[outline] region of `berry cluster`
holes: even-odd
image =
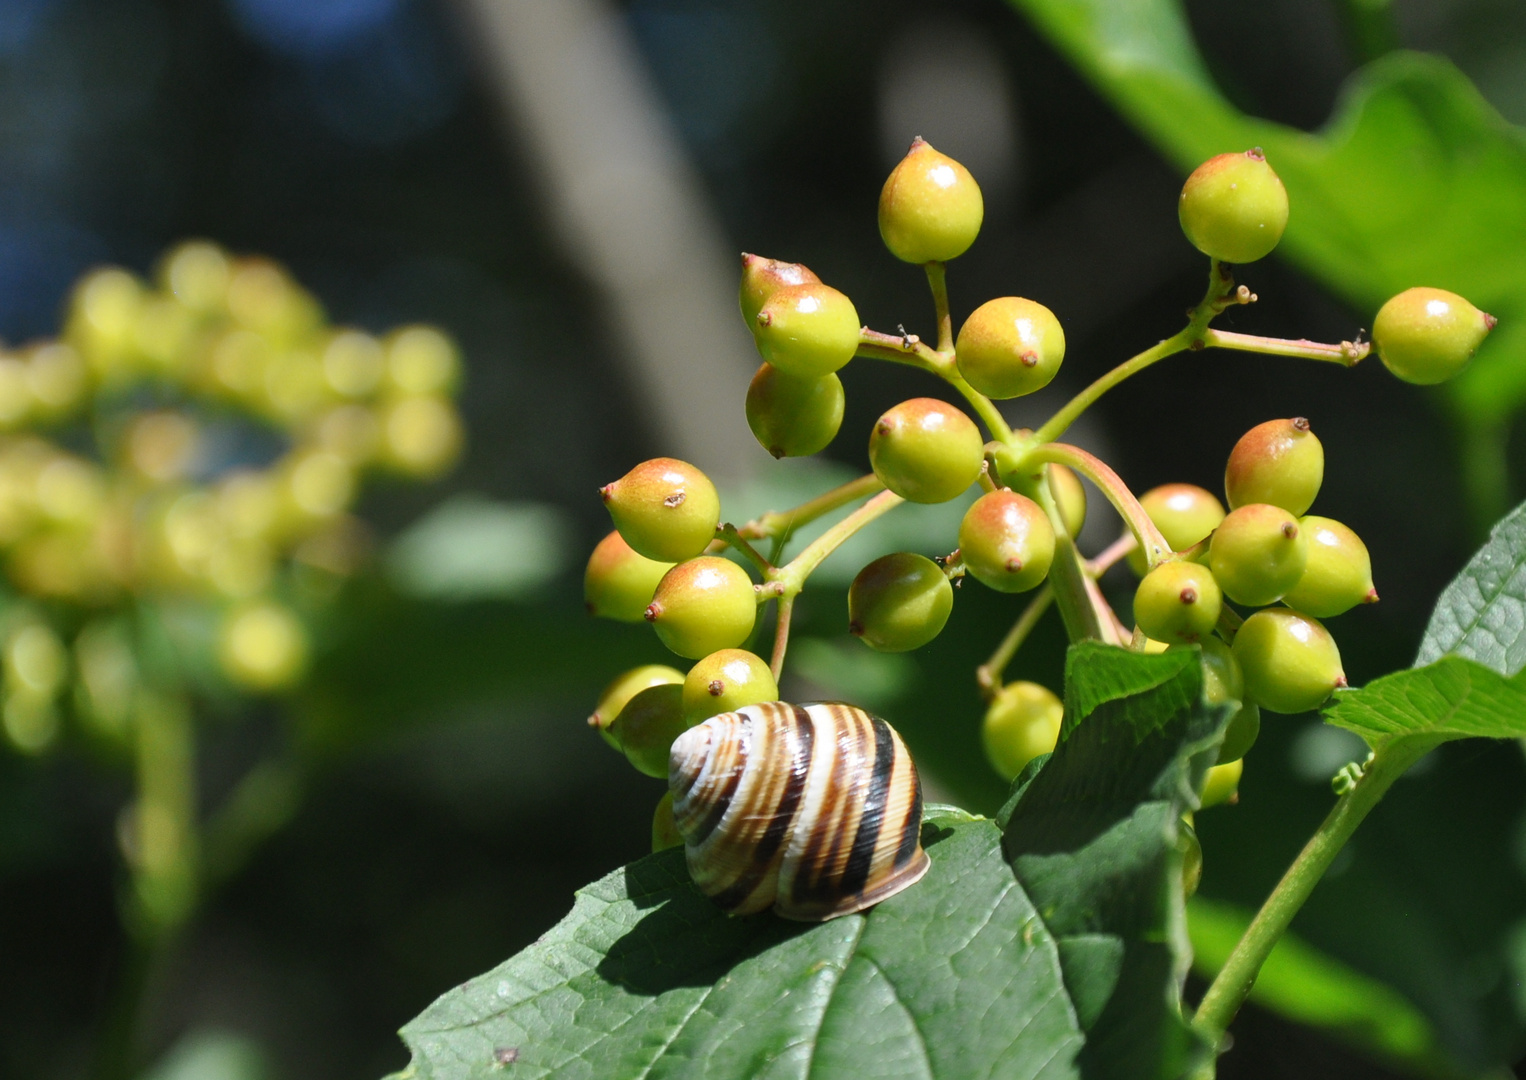
[[[4,660],[4,726],[13,743],[34,750],[52,741],[73,668],[77,712],[104,731],[125,725],[139,671],[131,614],[145,599],[175,605],[213,622],[222,673],[241,688],[271,692],[291,685],[305,669],[308,634],[292,603],[313,586],[351,573],[368,551],[367,531],[351,512],[363,473],[376,469],[419,479],[436,476],[454,463],[463,434],[452,397],[461,369],[455,344],[432,326],[405,326],[380,339],[356,329],[329,326],[317,301],[270,260],[232,256],[210,243],[192,240],[166,253],[152,286],[120,268],[95,269],[74,287],[62,336],[0,355],[0,557],[17,597],[0,628]]]
[[[891,336],[860,325],[853,301],[802,265],[744,254],[739,303],[763,360],[746,393],[746,421],[761,445],[776,457],[813,455],[830,445],[843,422],[844,391],[836,372],[857,357],[915,366],[943,380],[970,408],[929,396],[906,400],[881,415],[867,435],[868,475],[795,508],[737,526],[724,522],[715,487],[696,466],[664,457],[643,463],[601,491],[615,526],[588,561],[584,593],[592,614],[651,625],[669,650],[698,662],[688,671],[653,665],[625,673],[606,688],[590,721],[643,772],[664,776],[667,751],[676,735],[711,715],[777,697],[794,599],[820,561],[858,529],[903,502],[944,503],[979,485],[950,555],[892,552],[865,565],[849,587],[847,629],[873,650],[915,650],[941,633],[954,604],[953,584],[966,574],[997,592],[1035,595],[976,678],[989,702],[982,733],[992,767],[1009,779],[1057,743],[1064,705],[1049,689],[1031,682],[1002,683],[1001,672],[1050,604],[1058,608],[1072,639],[1091,638],[1136,650],[1195,649],[1201,654],[1206,698],[1238,705],[1202,798],[1205,806],[1234,797],[1243,757],[1257,739],[1261,711],[1296,713],[1315,708],[1345,682],[1337,646],[1320,621],[1377,599],[1366,546],[1346,525],[1308,513],[1324,479],[1324,450],[1305,418],[1267,420],[1237,442],[1225,468],[1226,506],[1201,487],[1172,483],[1136,497],[1108,464],[1058,439],[1083,411],[1124,379],[1179,351],[1212,347],[1355,365],[1373,348],[1359,340],[1328,344],[1238,334],[1211,326],[1217,315],[1257,297],[1233,278],[1233,266],[1271,253],[1289,220],[1288,192],[1259,150],[1217,156],[1194,171],[1182,190],[1178,216],[1188,240],[1211,259],[1208,290],[1182,331],[1100,377],[1035,431],[1010,429],[993,402],[1041,391],[1053,380],[1065,356],[1065,333],[1053,312],[1032,298],[1001,297],[977,306],[954,335],[943,265],[975,242],[984,212],[979,186],[963,167],[918,138],[886,182],[879,203],[880,233],[894,256],[925,267],[938,325],[936,347],[905,331]],[[1495,321],[1452,293],[1418,287],[1392,298],[1376,316],[1373,342],[1384,363],[1403,380],[1430,384],[1458,373]],[[1101,490],[1127,527],[1119,541],[1089,561],[1074,546],[1088,509],[1081,476]],[[1131,627],[1118,619],[1098,584],[1102,573],[1125,559],[1139,575]],[[856,503],[853,510],[787,562],[780,562],[794,529]],[[762,605],[776,603],[772,661],[748,651]],[[666,799],[653,826],[656,847],[677,843]]]

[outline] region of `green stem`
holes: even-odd
[[[790,510],[769,512],[737,529],[737,537],[747,539],[773,538],[777,543],[787,538],[790,533],[850,503],[883,490],[884,484],[875,474],[870,473],[826,492]]]
[[[1055,597],[1052,588],[1046,584],[1037,592],[988,660],[976,669],[976,680],[984,698],[991,700],[1001,688],[1004,669],[1051,605]]]
[[[924,265],[934,301],[938,327],[938,352],[950,355],[954,349],[954,343],[946,283],[945,263],[940,262],[930,262]]]
[[[1345,341],[1335,344],[1322,343],[1303,339],[1295,340],[1244,334],[1207,328],[1202,336],[1203,346],[1330,362],[1351,368],[1371,353],[1371,344]]]
[[[1145,553],[1148,565],[1152,568],[1169,556],[1172,549],[1128,487],[1107,464],[1084,450],[1062,443],[1050,443],[1035,447],[1024,456],[1024,463],[1054,462],[1065,465],[1084,475],[1103,492],[1124,520]]]
[[[1084,412],[1107,392],[1120,383],[1162,359],[1189,348],[1196,335],[1193,327],[1189,326],[1173,336],[1127,360],[1096,380],[1073,398],[1034,433],[1033,440],[1040,443],[1053,442],[1063,434]]]
[[[292,819],[300,802],[303,786],[303,771],[290,761],[273,760],[258,763],[241,779],[219,808],[208,820],[203,830],[203,885],[210,889],[229,879],[243,867],[258,846],[281,829]]]
[[[779,597],[776,613],[775,636],[770,666],[776,686],[781,677],[789,637],[790,627],[795,598],[792,594]]]
[[[1110,627],[1110,620],[1098,605],[1101,594],[1093,591],[1094,585],[1085,572],[1084,561],[1075,547],[1052,493],[1046,471],[1032,490],[1034,497],[1049,519],[1055,535],[1055,551],[1048,580],[1068,636],[1072,642],[1087,640],[1111,641],[1112,637],[1103,627]]]
[[[1014,440],[1011,429],[992,401],[969,385],[959,372],[952,356],[935,351],[920,341],[915,335],[899,336],[885,334],[865,328],[861,333],[858,355],[912,366],[942,378],[962,395],[981,419],[994,439],[1008,445]]]
[[[1356,783],[1338,801],[1271,893],[1205,994],[1192,1022],[1204,1036],[1217,1043],[1249,994],[1260,969],[1291,922],[1351,835],[1399,776],[1443,740],[1414,736],[1392,740],[1380,745]]]
[[[838,547],[865,526],[904,501],[901,497],[890,491],[882,491],[847,517],[830,528],[800,552],[791,562],[767,575],[770,581],[777,581],[784,586],[783,597],[790,597],[798,593],[811,573]]]
[[[730,523],[717,526],[717,539],[727,545],[749,560],[761,572],[765,574],[774,568],[770,560],[759,552],[742,537],[737,527]]]

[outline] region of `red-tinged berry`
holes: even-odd
[[[946,503],[964,492],[978,478],[983,464],[984,445],[977,427],[961,409],[932,398],[917,398],[900,403],[882,415],[876,423],[869,441],[869,456],[875,473],[889,490],[913,503]]]
[[[885,182],[879,201],[879,228],[887,248],[900,260],[918,264],[947,261],[964,253],[975,240],[983,220],[983,197],[973,177],[959,162],[937,151],[919,136]]]
[[[1142,507],[1174,551],[1185,551],[1209,536],[1225,518],[1225,508],[1212,493],[1198,486],[1182,483],[1161,485],[1148,491],[1139,499]],[[1130,564],[1141,577],[1146,571],[1146,559],[1142,550],[1137,549],[1129,555]]]
[[[1051,464],[1047,467],[1051,493],[1056,502],[1062,520],[1069,536],[1077,537],[1085,525],[1087,509],[1087,497],[1084,487],[1075,472],[1063,465]]]
[[[742,272],[739,293],[741,311],[746,324],[751,327],[763,306],[771,295],[781,287],[820,283],[820,278],[802,264],[781,261],[747,253],[742,253]]]
[[[1446,381],[1462,371],[1497,321],[1495,317],[1481,311],[1463,297],[1442,289],[1415,287],[1396,295],[1382,306],[1373,324],[1373,342],[1385,366],[1401,380],[1420,385],[1431,385]]]
[[[857,352],[862,324],[852,302],[842,293],[819,282],[778,288],[770,296],[751,323],[756,343],[764,359],[780,370],[802,378],[821,378],[836,371],[848,363]]]
[[[619,747],[634,767],[645,775],[662,778],[667,778],[669,754],[673,741],[691,725],[685,718],[682,702],[682,687],[674,684],[663,684],[647,688],[634,695],[611,724],[609,730]]]
[[[720,515],[720,501],[714,485],[703,472],[691,464],[671,458],[655,458],[639,464],[619,480],[602,488],[600,492],[617,530],[634,551],[652,560],[675,563],[700,554],[714,538]]]
[[[626,622],[641,622],[661,578],[674,564],[649,559],[632,550],[617,531],[612,531],[596,546],[585,569],[584,584],[585,609],[592,615]]]
[[[1003,489],[982,495],[965,514],[959,529],[960,556],[967,570],[978,580],[997,591],[1013,593],[1027,591],[1041,584],[1047,575],[1054,556],[1055,538],[1052,526],[1046,514],[1035,502],[1013,491]]]
[[[1201,797],[1200,809],[1208,809],[1215,806],[1238,802],[1238,787],[1243,774],[1243,758],[1234,761],[1213,766],[1208,770]]]
[[[752,581],[740,566],[721,557],[702,556],[679,563],[663,577],[645,614],[665,646],[680,656],[698,659],[720,650],[740,646],[749,638],[755,624],[757,600]]]
[[[1043,685],[1020,680],[1003,686],[986,711],[982,726],[982,741],[988,761],[1003,780],[1012,781],[1036,757],[1053,751],[1057,743],[1063,716],[1063,702]]]
[[[755,654],[741,649],[722,649],[699,660],[690,670],[683,682],[683,704],[686,716],[692,724],[748,705],[778,700],[778,687],[768,664]]]
[[[1174,561],[1160,564],[1143,578],[1136,592],[1134,603],[1134,618],[1139,627],[1151,638],[1159,641],[1192,643],[1200,641],[1211,634],[1218,621],[1222,606],[1222,598],[1219,586],[1208,568],[1194,563]]]
[[[1234,509],[1214,532],[1209,551],[1209,565],[1223,593],[1236,602],[1252,607],[1274,603],[1294,587],[1306,568],[1308,559],[1308,540],[1296,517],[1284,509],[1266,504],[1252,504]]]
[[[1285,188],[1259,148],[1239,153],[1220,154],[1201,165],[1187,179],[1179,200],[1179,222],[1188,239],[1204,254],[1228,263],[1246,263],[1258,260],[1273,251],[1281,237],[1288,221],[1288,198]]]
[[[1329,618],[1343,613],[1360,604],[1377,602],[1378,594],[1373,582],[1370,557],[1366,546],[1353,530],[1338,521],[1308,514],[1299,521],[1309,538],[1309,556],[1306,568],[1298,583],[1284,596],[1287,605],[1317,618]]]
[[[654,812],[652,826],[652,853],[683,846],[684,840],[675,823],[672,806],[674,793],[670,790],[661,797]]]
[[[754,375],[746,395],[745,410],[749,427],[762,446],[776,458],[816,455],[830,444],[840,428],[845,406],[845,394],[840,379],[834,373],[818,378],[804,378],[788,374],[765,362]]]
[[[1238,440],[1229,457],[1225,477],[1225,491],[1231,509],[1255,503],[1263,503],[1281,507],[1296,516],[1304,514],[1312,504],[1321,486],[1324,472],[1323,447],[1304,417],[1268,421],[1253,428]]]
[[[994,399],[1006,399],[1030,394],[1047,386],[1057,373],[1064,357],[1065,337],[1059,321],[1046,306],[1017,296],[990,300],[976,309],[962,326],[956,344],[956,364],[962,376],[973,388]]]
[[[601,693],[594,711],[588,718],[588,724],[596,729],[611,746],[619,750],[619,744],[608,729],[627,703],[639,692],[653,686],[683,684],[684,674],[671,666],[653,664],[640,666],[622,673],[609,683]]]
[[[1318,708],[1337,688],[1347,685],[1338,649],[1329,632],[1315,619],[1290,608],[1269,608],[1252,614],[1236,634],[1232,650],[1243,671],[1248,698],[1275,713],[1294,714]]]
[[[921,555],[902,552],[884,556],[865,566],[853,580],[848,593],[849,631],[878,652],[905,652],[921,647],[939,634],[948,620],[953,604],[953,591],[946,574],[937,564]]]

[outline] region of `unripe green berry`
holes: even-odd
[[[602,488],[600,492],[617,530],[631,548],[639,554],[657,561],[678,562],[700,554],[714,538],[720,515],[719,495],[710,479],[692,464],[670,458],[655,458],[639,464],[619,480]]]
[[[1346,685],[1338,649],[1329,632],[1315,619],[1290,608],[1269,608],[1252,614],[1236,634],[1232,650],[1244,673],[1247,697],[1274,713],[1295,714],[1318,708],[1336,688]]]
[[[879,201],[879,229],[887,248],[900,260],[919,264],[950,260],[964,253],[977,237],[983,218],[983,200],[979,187],[964,166],[942,154],[918,136],[885,183]]]
[[[1177,847],[1182,857],[1182,880],[1184,896],[1189,899],[1196,893],[1200,884],[1203,866],[1203,858],[1201,844],[1192,825],[1183,820],[1179,827]]]
[[[1309,538],[1309,558],[1304,574],[1284,598],[1287,605],[1317,618],[1328,618],[1344,613],[1359,604],[1376,603],[1379,598],[1373,582],[1370,557],[1364,543],[1354,531],[1338,521],[1308,514],[1299,521]]]
[[[1087,499],[1085,490],[1078,476],[1069,467],[1051,463],[1048,467],[1048,476],[1051,493],[1056,503],[1067,533],[1071,537],[1078,537],[1085,524],[1087,509]]]
[[[985,302],[971,314],[959,332],[955,351],[958,370],[972,387],[991,398],[1004,399],[1030,394],[1047,386],[1059,370],[1065,351],[1064,333],[1057,317],[1043,304],[1017,297],[1004,297]]]
[[[820,282],[820,278],[802,264],[781,261],[743,252],[739,299],[743,319],[750,328],[765,303],[774,292],[783,287]]]
[[[935,638],[945,626],[953,607],[953,591],[947,576],[936,563],[918,554],[901,552],[883,556],[864,567],[853,580],[848,593],[849,630],[867,645],[879,652],[903,652],[918,648]]]
[[[982,741],[988,761],[1004,780],[1010,781],[1016,778],[1030,761],[1042,754],[1052,752],[1056,746],[1063,716],[1063,702],[1044,686],[1032,682],[1020,681],[1004,685],[986,711],[982,726]]]
[[[1210,768],[1207,773],[1200,801],[1200,809],[1207,809],[1219,805],[1238,801],[1238,786],[1243,774],[1243,759],[1238,759],[1232,762],[1216,765]]]
[[[1373,324],[1373,342],[1382,361],[1395,376],[1410,383],[1428,385],[1443,382],[1460,373],[1497,322],[1495,317],[1481,311],[1463,297],[1441,289],[1416,287],[1392,297],[1381,308]]]
[[[1226,727],[1218,758],[1219,764],[1227,764],[1243,758],[1254,745],[1258,738],[1261,724],[1260,719],[1260,708],[1255,702],[1246,702],[1241,705]]]
[[[778,288],[769,297],[751,324],[757,345],[765,360],[779,369],[802,378],[821,378],[836,371],[848,363],[857,352],[862,324],[854,306],[847,296],[829,286],[817,282]]]
[[[770,667],[757,655],[743,649],[722,649],[699,660],[690,670],[683,682],[683,708],[691,724],[749,705],[778,700],[778,689]]]
[[[747,391],[745,408],[748,425],[761,445],[776,458],[813,455],[829,445],[840,427],[845,405],[845,394],[840,380],[834,373],[818,378],[804,378],[788,374],[765,362],[755,374]]]
[[[754,627],[757,603],[754,586],[746,572],[736,564],[718,556],[701,556],[678,564],[663,577],[645,614],[663,644],[678,655],[698,659],[718,650],[738,647],[747,640]]]
[[[1209,536],[1225,518],[1225,509],[1211,492],[1192,484],[1174,483],[1152,488],[1139,498],[1141,505],[1173,551],[1185,551]],[[1141,576],[1146,572],[1147,564],[1144,552],[1136,548],[1129,556],[1130,565]]]
[[[1207,636],[1200,642],[1203,678],[1204,699],[1213,706],[1231,701],[1240,703],[1238,710],[1228,723],[1218,757],[1218,764],[1224,764],[1244,756],[1255,742],[1260,728],[1259,707],[1246,701],[1243,673],[1229,646],[1216,637]],[[1172,645],[1171,650],[1187,649],[1188,645]]]
[[[1198,167],[1187,179],[1179,200],[1179,220],[1186,237],[1203,253],[1227,263],[1255,262],[1271,252],[1280,240],[1288,220],[1288,198],[1284,186],[1258,147],[1245,152],[1218,155]]]
[[[1047,575],[1054,556],[1055,540],[1052,525],[1041,507],[1025,496],[1006,489],[984,494],[969,508],[961,522],[959,533],[960,555],[967,570],[978,580],[997,591],[1013,593],[1027,591],[1039,585]]]
[[[691,725],[685,718],[682,702],[682,687],[674,684],[662,684],[645,689],[633,696],[610,726],[610,733],[633,766],[646,775],[667,778],[669,753],[673,741]]]
[[[1324,468],[1324,455],[1322,445],[1311,429],[1306,418],[1270,420],[1256,426],[1238,440],[1229,457],[1225,475],[1225,491],[1231,509],[1255,503],[1276,505],[1296,516],[1304,514],[1312,504],[1322,484]]]
[[[619,750],[618,742],[608,729],[626,705],[636,694],[652,686],[680,684],[684,681],[684,674],[676,669],[666,665],[649,664],[637,667],[624,672],[609,683],[601,693],[594,711],[588,718],[589,726],[596,728],[610,745]]]
[[[1142,579],[1134,598],[1134,620],[1151,639],[1170,642],[1197,642],[1211,634],[1218,621],[1222,606],[1221,592],[1209,568],[1190,562],[1174,561],[1160,564]]]
[[[591,615],[627,622],[640,622],[661,578],[675,564],[648,559],[632,550],[617,531],[612,531],[596,546],[585,569],[584,586],[585,608]]]
[[[652,852],[655,853],[672,848],[684,846],[684,838],[677,828],[672,809],[673,793],[670,789],[660,799],[654,812],[652,824]]]
[[[905,401],[884,413],[876,423],[869,440],[869,456],[873,470],[889,490],[913,503],[942,503],[957,497],[978,479],[983,463],[984,443],[974,422],[958,408],[936,399],[918,398]]]
[[[1286,510],[1266,504],[1251,504],[1233,510],[1214,532],[1209,551],[1209,565],[1224,594],[1238,603],[1257,606],[1273,603],[1294,587],[1306,568],[1308,557],[1308,541],[1296,518]]]

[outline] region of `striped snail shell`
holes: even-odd
[[[885,721],[843,703],[790,704],[770,701],[713,717],[681,734],[671,748],[669,771],[675,824],[684,838],[689,871],[698,887],[731,914],[749,914],[772,906],[782,917],[803,921],[821,921],[863,910],[920,880],[930,863],[920,844],[922,797],[917,770],[901,739]]]

